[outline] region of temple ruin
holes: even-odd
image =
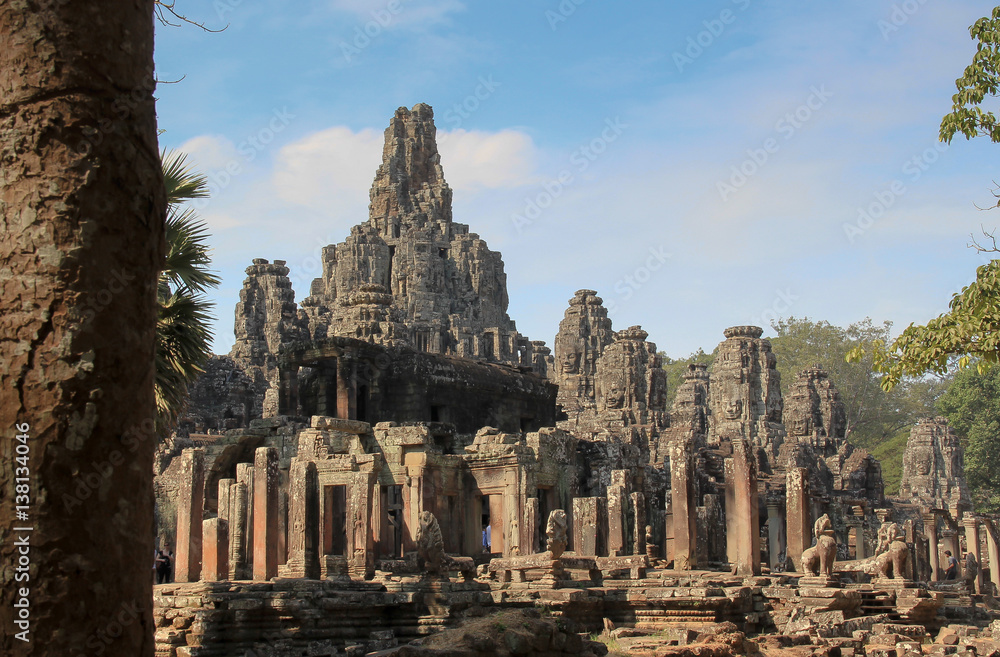
[[[996,520],[972,514],[959,440],[940,417],[917,424],[907,445],[900,498],[887,499],[878,460],[846,441],[844,404],[828,374],[819,365],[801,372],[783,400],[775,355],[758,326],[727,327],[712,368],[692,364],[668,409],[666,375],[655,346],[639,325],[615,330],[599,295],[585,288],[572,295],[552,348],[520,334],[510,316],[503,260],[468,226],[454,221],[429,105],[398,109],[385,133],[384,155],[371,189],[369,217],[341,243],[323,249],[323,271],[297,303],[285,261],[257,259],[249,266],[235,314],[235,345],[229,355],[216,357],[194,388],[179,439],[161,449],[156,479],[160,542],[176,549],[176,583],[156,587],[158,656],[239,654],[332,656],[386,650],[498,607],[540,607],[591,633],[610,626],[666,636],[684,646],[709,627],[808,639],[847,654],[873,654],[872,645],[892,652],[950,624],[989,621],[983,597],[999,587]],[[955,554],[971,552],[981,566],[968,585],[938,587],[946,546]],[[546,641],[539,654],[589,654]],[[987,635],[967,630],[963,642],[984,641]]]

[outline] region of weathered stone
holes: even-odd
[[[440,527],[436,517],[428,511],[422,511],[419,517],[419,524],[416,535],[417,553],[423,567],[428,573],[437,574],[441,572],[445,560],[444,543]]]
[[[203,558],[201,578],[204,582],[225,581],[229,579],[229,543],[228,538],[229,528],[227,520],[220,518],[211,518],[203,521]]]
[[[776,369],[776,359],[767,340],[761,339],[762,328],[750,326],[739,326],[725,329],[726,340],[720,344],[711,374],[710,419],[710,444],[745,439],[750,440],[755,449],[760,448],[769,459],[775,459],[784,437],[782,419],[783,403],[780,390],[780,376]]]
[[[592,417],[596,410],[596,382],[597,364],[604,350],[614,339],[611,322],[601,299],[594,290],[578,290],[570,302],[555,339],[554,348],[555,369],[552,378],[559,386],[558,403],[568,418],[569,426],[574,426]]]
[[[913,498],[928,507],[956,510],[971,508],[969,491],[964,472],[964,453],[959,438],[943,417],[921,419],[911,431],[903,457],[903,468],[899,494],[901,498]]]
[[[282,577],[319,579],[320,574],[319,551],[319,498],[318,477],[315,463],[307,461],[295,461],[290,468],[288,560],[286,564],[279,568],[279,573]]]
[[[673,525],[673,548],[674,568],[678,570],[687,570],[697,566],[697,539],[695,483],[696,472],[694,467],[693,440],[689,441],[677,442],[670,445],[669,457],[671,480],[671,502]]]
[[[256,449],[254,467],[254,489],[253,502],[254,508],[253,565],[253,580],[266,581],[277,575],[278,559],[278,454],[275,448],[263,447]]]
[[[202,529],[204,490],[204,450],[191,448],[184,450],[181,456],[181,472],[179,493],[177,507],[177,538],[174,574],[175,580],[179,582],[199,581],[202,557]]]
[[[728,536],[728,540],[734,545],[734,573],[743,576],[760,575],[760,530],[757,479],[757,465],[753,455],[753,449],[749,440],[741,439],[733,442],[733,480],[726,483],[727,487],[732,489],[734,506],[727,508],[727,516],[732,518],[731,530],[733,534]]]

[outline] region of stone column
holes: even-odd
[[[290,511],[289,506],[290,501],[288,491],[281,484],[279,475],[278,498],[278,546],[277,561],[279,566],[285,564],[288,558],[288,535],[290,522],[289,515]]]
[[[760,575],[760,543],[757,477],[757,467],[752,445],[745,439],[733,440],[733,462],[734,480],[727,483],[727,487],[733,487],[736,512],[733,525],[736,535],[729,540],[735,539],[736,551],[736,574],[744,576]]]
[[[177,506],[177,533],[175,563],[175,582],[199,582],[202,557],[202,524],[204,497],[204,450],[189,448],[182,451],[180,466],[180,479]]]
[[[633,555],[642,555],[646,553],[645,546],[645,528],[647,524],[647,508],[643,492],[633,492],[630,496],[630,504],[632,511],[632,543],[631,547]]]
[[[237,483],[244,483],[245,489],[246,511],[245,530],[242,548],[243,552],[243,559],[240,564],[245,565],[245,574],[239,579],[252,579],[253,547],[254,523],[253,517],[254,509],[254,463],[238,463],[237,468]]]
[[[855,530],[856,542],[856,559],[861,560],[867,558],[865,537],[863,520],[860,520],[853,525]]]
[[[733,457],[726,457],[724,461],[724,496],[726,520],[726,556],[731,568],[736,566],[737,560],[736,525],[737,510],[736,506],[735,489],[732,483],[736,477]]]
[[[235,484],[235,479],[229,478],[223,478],[218,481],[217,496],[217,516],[228,521],[230,518],[230,506],[231,502],[230,495],[230,487]]]
[[[289,365],[279,368],[279,391],[278,402],[279,406],[278,411],[278,415],[298,415],[298,366],[293,366]]]
[[[812,526],[809,505],[808,480],[808,471],[804,468],[791,468],[786,475],[786,531],[787,541],[786,554],[792,568],[797,571],[801,568],[800,563],[801,554],[812,544]]]
[[[979,524],[979,520],[974,516],[968,514],[964,517],[963,521],[968,552],[974,555],[980,567],[976,578],[975,593],[982,593],[983,585],[982,565],[983,561],[980,547]],[[960,562],[964,564],[964,559],[960,559]]]
[[[534,554],[539,552],[538,539],[539,498],[527,498],[524,513],[524,521],[522,527],[522,531],[524,538],[522,545],[526,546],[527,554]]]
[[[354,361],[340,356],[337,360],[336,370],[337,380],[337,417],[343,419],[356,419],[356,377],[354,373]]]
[[[289,480],[289,515],[288,560],[279,570],[282,577],[320,579],[319,544],[319,490],[316,463],[307,461],[296,461],[291,464]]]
[[[204,551],[203,566],[201,576],[202,581],[227,581],[229,576],[229,569],[228,522],[221,518],[211,518],[203,521]]]
[[[247,486],[242,482],[238,482],[230,487],[230,507],[229,540],[230,553],[229,564],[229,580],[241,580],[250,579],[250,575],[247,562]]]
[[[278,502],[279,462],[277,449],[272,447],[262,447],[255,450],[253,503],[254,509],[253,565],[253,580],[258,581],[267,581],[277,575],[278,537]]]
[[[619,556],[624,554],[626,536],[627,489],[625,485],[625,471],[612,471],[612,484],[607,487],[608,509],[608,556]]]
[[[772,572],[776,571],[778,567],[780,554],[785,550],[782,539],[783,537],[781,511],[780,506],[778,502],[767,502],[768,524],[768,543],[769,565]]]
[[[671,503],[673,530],[673,548],[674,570],[687,570],[697,566],[696,505],[694,483],[695,476],[691,441],[673,441],[669,447],[669,454],[671,481],[670,499]]]
[[[586,498],[574,498],[573,503],[573,547],[578,556],[598,556],[598,539],[599,533],[598,498],[590,497]]]
[[[940,560],[938,539],[936,522],[937,518],[935,514],[931,513],[922,514],[924,534],[928,544],[928,555],[929,565],[931,572],[930,580],[933,581],[940,579],[942,575],[940,568]]]
[[[997,527],[990,521],[984,522],[984,529],[986,533],[987,550],[989,559],[990,578],[996,590],[996,593],[1000,593],[1000,547],[998,547]]]

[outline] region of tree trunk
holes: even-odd
[[[0,411],[0,654],[71,657],[82,654],[153,656],[152,598],[153,502],[152,488],[155,283],[163,255],[164,191],[160,172],[153,97],[153,0],[0,0]]]

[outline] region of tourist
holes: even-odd
[[[156,560],[156,583],[161,584],[168,583],[170,578],[171,562],[171,558],[162,550],[158,552]]]
[[[945,573],[945,580],[953,580],[957,578],[958,560],[952,554],[950,550],[946,550],[944,553],[947,558],[947,567]]]

